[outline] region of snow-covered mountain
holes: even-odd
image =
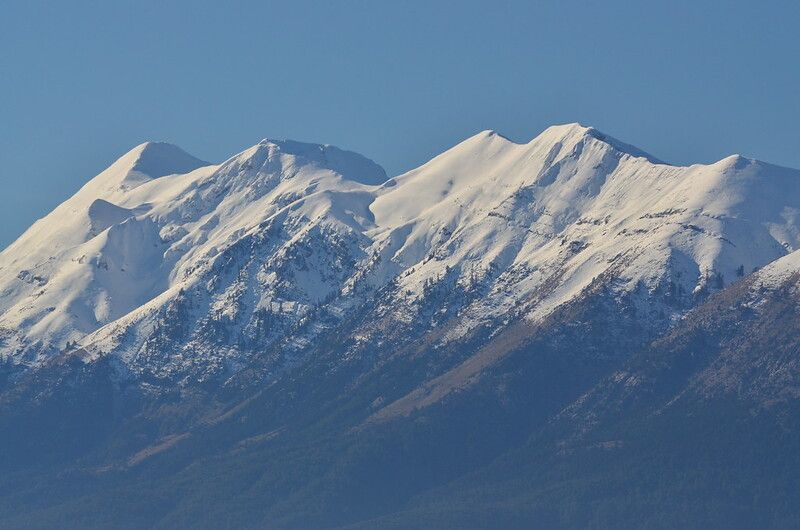
[[[710,165],[672,166],[591,128],[573,124],[552,127],[522,145],[489,131],[479,133],[404,175],[389,178],[379,166],[362,156],[328,146],[265,140],[220,164],[207,164],[168,144],[143,144],[122,157],[0,254],[0,492],[0,527],[49,528],[77,519],[90,528],[112,528],[121,517],[136,527],[283,528],[552,528],[618,527],[621,519],[651,527],[788,527],[797,520],[800,360],[800,172],[734,155]]]
[[[612,294],[642,300],[642,322],[663,326],[714,291],[800,247],[800,172],[733,155],[711,165],[673,166],[592,129],[574,124],[550,127],[527,144],[517,144],[489,130],[477,134],[408,173],[388,179],[381,167],[362,156],[329,146],[265,140],[218,165],[209,165],[168,144],[147,143],[134,148],[0,253],[0,355],[16,363],[34,367],[63,351],[78,350],[85,360],[115,355],[130,372],[165,378],[205,377],[234,373],[273,344],[283,353],[271,369],[293,362],[321,333],[369,308],[371,318],[361,318],[355,342],[374,340],[391,321],[397,328],[425,330],[448,322],[437,343],[463,340],[483,325],[499,329],[513,316],[536,322],[604,277]]]

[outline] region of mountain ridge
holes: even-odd
[[[87,528],[116,527],[121,513],[134,527],[285,528],[778,527],[796,519],[797,439],[800,236],[800,172],[734,156],[709,165],[669,166],[590,128],[573,124],[552,127],[523,145],[484,130],[413,170],[389,179],[374,161],[328,146],[267,139],[219,163],[152,178],[138,171],[125,187],[136,153],[71,198],[0,254],[0,498],[0,527],[53,527],[67,519]],[[160,161],[152,176],[174,166]]]
[[[8,321],[11,307],[6,304],[5,328],[33,325],[35,339],[51,349],[79,342],[122,317],[130,320],[143,300],[159,300],[170,291],[174,297],[201,263],[211,264],[240,238],[251,238],[267,224],[288,229],[276,258],[290,266],[293,281],[303,274],[311,284],[297,283],[288,297],[278,303],[293,312],[282,317],[298,323],[311,305],[328,296],[338,296],[346,306],[358,303],[349,294],[358,277],[377,290],[392,280],[413,296],[396,295],[412,309],[424,286],[453,271],[461,283],[486,277],[499,291],[488,299],[497,309],[473,308],[477,321],[505,312],[559,269],[569,278],[532,311],[540,317],[574,296],[606,267],[602,262],[630,254],[627,276],[630,288],[643,281],[650,289],[659,288],[666,270],[676,267],[687,292],[703,291],[718,274],[729,278],[769,262],[798,246],[797,210],[776,211],[773,202],[791,204],[796,172],[734,156],[711,165],[669,166],[588,126],[568,124],[550,127],[526,144],[517,144],[491,131],[479,132],[409,173],[387,179],[381,167],[362,156],[330,146],[266,139],[217,165],[207,165],[170,144],[146,143],[134,148],[50,215],[54,244],[40,244],[42,229],[24,235],[0,255],[0,276],[6,269],[5,292],[17,294],[24,321]],[[84,285],[87,293],[101,289],[99,298],[77,300],[69,309],[27,301],[18,277],[41,278],[39,299],[46,300],[56,282],[50,281],[65,259],[80,266],[61,283]],[[330,247],[332,236],[356,269],[339,268],[339,279],[325,278],[325,266],[309,276],[291,252],[308,237],[323,238],[310,255]],[[151,294],[135,296],[123,286],[138,267],[143,271],[135,291]],[[135,240],[160,249],[147,260],[138,262],[132,255],[144,253]],[[18,332],[19,355],[38,358]],[[81,314],[85,314],[77,324],[55,318],[51,313]],[[773,187],[754,186],[766,174],[778,179]],[[634,249],[645,245],[657,250],[633,258]],[[54,292],[57,299],[68,299],[80,291]],[[136,177],[145,166],[158,177]],[[264,294],[250,293],[260,299],[254,308],[265,307]],[[170,174],[175,167],[191,168],[187,174]],[[505,288],[522,294],[503,298]],[[26,240],[33,251],[20,251]],[[134,174],[135,186],[124,184]],[[740,250],[745,243],[754,251]]]

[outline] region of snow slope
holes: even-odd
[[[797,250],[771,263],[758,271],[754,276],[753,281],[753,285],[759,292],[765,289],[775,289],[783,287],[793,279],[795,289],[800,282],[800,250]],[[753,293],[757,295],[761,293]]]
[[[77,343],[93,356],[115,353],[132,371],[172,376],[191,372],[198,377],[237,370],[270,344],[283,343],[282,352],[299,351],[334,319],[344,320],[383,291],[374,317],[412,326],[431,303],[435,286],[478,296],[448,296],[439,311],[459,315],[447,340],[455,340],[482,322],[502,322],[510,313],[537,320],[573,298],[600,276],[613,278],[613,290],[661,300],[668,311],[681,312],[712,291],[799,248],[800,172],[733,155],[711,165],[671,166],[591,128],[573,124],[550,127],[527,144],[517,144],[491,131],[480,132],[411,172],[387,180],[383,169],[362,156],[328,146],[265,140],[218,165],[208,165],[167,144],[143,144],[121,158],[0,254],[0,355],[32,366]]]
[[[623,289],[670,289],[694,295],[734,279],[795,249],[800,241],[797,218],[800,201],[800,172],[734,156],[710,165],[670,166],[591,129],[573,124],[551,127],[528,144],[516,144],[489,130],[474,136],[421,167],[385,184],[372,207],[383,238],[388,230],[396,250],[391,259],[409,268],[430,256],[430,262],[403,280],[406,287],[417,288],[433,271],[458,270],[460,274],[496,274],[495,294],[473,312],[479,317],[507,312],[529,297],[538,298],[531,312],[538,317],[577,294],[602,272],[613,270]]]
[[[133,149],[42,220],[38,221],[0,256],[0,325],[5,331],[5,353],[34,364],[102,327],[192,279],[192,273],[248,232],[258,231],[260,223],[282,210],[289,211],[293,202],[302,194],[309,195],[309,215],[321,215],[339,200],[332,190],[363,186],[354,181],[385,181],[384,170],[365,158],[327,146],[265,141],[219,165],[208,165],[167,144],[144,144]],[[339,170],[355,180],[342,180]],[[346,222],[351,214],[341,213]]]

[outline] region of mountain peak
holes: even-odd
[[[754,163],[758,163],[758,161],[743,156],[739,154],[732,154],[720,160],[714,164],[724,169],[741,170]]]
[[[209,163],[201,160],[189,154],[178,146],[165,142],[148,141],[137,146],[121,157],[120,161],[125,160],[131,163],[130,169],[152,178],[157,178],[171,174],[186,173],[198,168],[209,165]]]
[[[487,139],[498,138],[504,140],[508,142],[515,143],[507,137],[503,135],[492,129],[486,129],[472,136],[472,138],[477,139]]]
[[[598,141],[607,145],[616,151],[633,157],[646,159],[655,164],[667,164],[648,153],[634,146],[621,141],[594,128],[577,122],[561,124],[548,127],[528,143],[570,144],[571,145],[587,141]],[[473,135],[453,148],[458,150],[475,148],[477,146],[483,146],[508,144],[513,145],[523,145],[513,141],[494,130],[488,129]]]
[[[655,164],[667,164],[635,146],[625,143],[590,126],[585,126],[577,122],[550,126],[532,141],[549,141],[554,143],[558,142],[563,143],[572,142],[576,143],[580,141],[591,140],[602,142],[617,151],[638,158],[643,158]]]
[[[191,155],[175,145],[164,142],[155,142],[149,141],[138,145],[123,155],[90,182],[87,191],[91,195],[105,192],[132,189],[147,181],[173,174],[187,173],[210,164]]]
[[[302,164],[308,164],[332,171],[345,179],[368,185],[378,185],[384,183],[388,178],[384,169],[374,161],[358,153],[341,149],[332,145],[309,143],[286,139],[282,140],[265,138],[254,146],[236,155],[222,166],[233,163],[238,164],[264,156],[268,158],[280,155],[292,157]]]

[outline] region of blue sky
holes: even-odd
[[[577,121],[599,129],[674,163],[709,162],[735,152],[784,165],[800,168],[800,1],[555,1],[533,2],[473,1],[189,2],[51,2],[6,0],[0,3],[0,190],[0,248],[11,242],[18,234],[131,147],[148,139],[170,141],[205,160],[218,161],[267,137],[330,143],[368,155],[394,174],[407,170],[479,130],[491,128],[517,141],[528,140],[550,124]]]

